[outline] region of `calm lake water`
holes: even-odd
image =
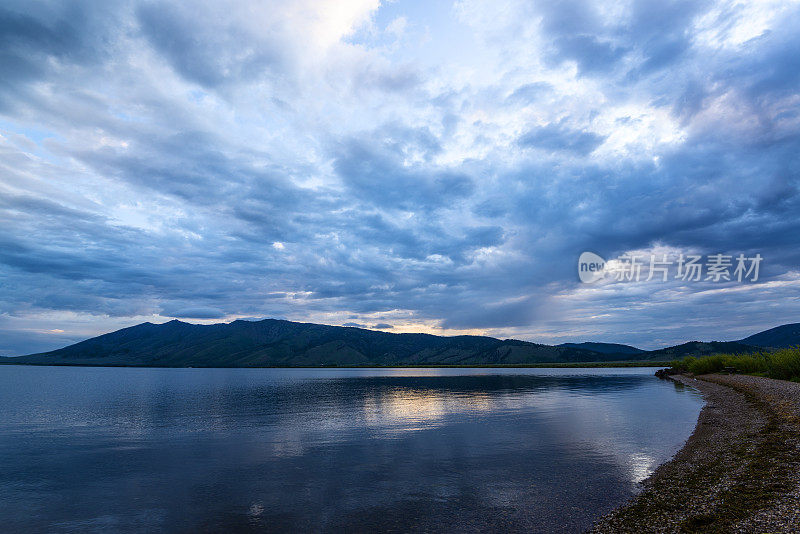
[[[245,531],[337,532],[425,530],[451,532],[518,530],[541,532],[580,532],[601,514],[624,502],[637,491],[637,483],[680,448],[692,431],[703,403],[698,393],[655,378],[651,369],[158,369],[0,366],[0,530],[7,532],[152,532]]]

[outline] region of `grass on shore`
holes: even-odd
[[[800,382],[800,347],[783,349],[750,354],[720,354],[698,357],[689,356],[671,363],[673,368],[690,372],[697,375],[718,372],[727,368],[734,368],[737,372],[784,380]]]

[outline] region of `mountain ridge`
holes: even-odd
[[[768,348],[787,348],[800,345],[800,323],[790,323],[774,327],[739,340],[740,343]]]
[[[579,348],[583,348],[597,352],[612,354],[639,354],[647,351],[630,345],[614,343],[592,342],[583,342],[577,343],[570,342],[566,343],[562,343],[556,346]]]
[[[557,363],[598,363],[616,361],[664,361],[692,354],[711,354],[717,352],[754,352],[778,345],[756,345],[756,343],[800,343],[800,323],[779,326],[737,341],[725,342],[690,342],[651,351],[646,351],[627,345],[591,342],[548,345],[519,340],[467,335],[443,336],[421,333],[394,333],[347,326],[336,326],[288,321],[282,319],[244,320],[206,325],[189,323],[175,319],[165,323],[146,322],[91,338],[57,350],[6,359],[3,363],[47,365],[70,365],[196,367],[392,366],[419,365],[515,365]]]

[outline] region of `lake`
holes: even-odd
[[[653,377],[654,368],[610,369],[155,369],[0,366],[0,529],[7,532],[223,532],[496,531],[581,532],[599,516],[635,495],[641,481],[679,449],[692,432],[703,402],[696,391]]]

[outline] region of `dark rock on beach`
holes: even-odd
[[[660,369],[655,372],[655,376],[662,379],[667,379],[674,375],[680,374],[679,370],[672,368],[667,368],[663,369]]]

